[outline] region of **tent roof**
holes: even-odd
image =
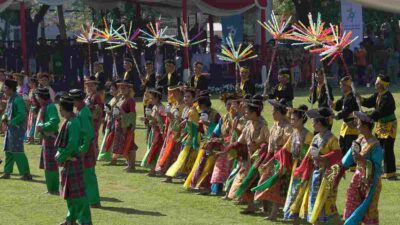
[[[245,12],[255,7],[265,6],[267,0],[217,0],[219,1],[211,0],[188,0],[187,3],[189,13],[195,13],[200,11],[204,13],[213,15],[218,16],[226,16],[244,13]],[[182,4],[182,0],[138,0],[134,1],[129,1],[132,2],[150,6],[154,9],[163,13],[178,16],[181,12]],[[127,0],[86,0],[91,7],[98,9],[105,9],[114,8],[118,4],[125,3]]]
[[[195,13],[201,11],[204,13],[219,16],[227,16],[237,14],[241,14],[255,7],[266,7],[267,0],[191,0],[187,0],[188,8],[188,13]],[[182,0],[84,0],[92,7],[96,9],[111,9],[127,2],[139,3],[151,6],[156,10],[161,12],[164,14],[175,15],[179,15],[182,5]],[[374,8],[380,10],[398,13],[400,12],[400,0],[349,0],[351,1],[359,3],[366,7]],[[66,3],[72,0],[24,0],[28,7],[32,4],[47,4],[52,6]],[[20,0],[0,0],[0,12],[9,7],[18,9]]]

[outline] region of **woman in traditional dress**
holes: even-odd
[[[125,80],[118,83],[119,92],[121,96],[115,107],[113,111],[113,115],[115,119],[115,133],[113,147],[113,154],[123,155],[127,160],[127,167],[123,169],[128,172],[132,172],[135,170],[135,166],[136,152],[138,148],[136,144],[135,145],[134,133],[136,125],[136,105],[135,101],[133,97],[133,85]]]
[[[350,152],[349,150],[342,160],[342,166],[346,169],[357,163],[356,169],[346,194],[343,217],[345,225],[356,225],[361,224],[372,225],[379,224],[379,220],[378,203],[382,186],[381,181],[383,154],[383,150],[379,143],[379,141],[372,133],[374,122],[370,116],[361,112],[355,112],[354,114],[358,119],[358,123],[357,127],[361,134],[359,138],[354,142]]]
[[[255,161],[253,157],[255,152],[257,152],[263,145],[267,144],[269,137],[269,132],[267,124],[261,114],[263,108],[262,97],[260,96],[253,96],[255,97],[246,104],[245,117],[247,121],[242,133],[237,141],[226,148],[225,152],[232,152],[229,154],[236,154],[240,168],[229,191],[228,198],[231,199],[236,199],[240,202],[246,202],[248,207],[240,213],[247,214],[253,214],[257,209],[253,202],[254,198],[254,194],[250,190],[257,182],[258,175],[248,176]],[[248,177],[251,179],[244,179]],[[254,168],[252,171],[255,172]]]
[[[166,170],[175,162],[179,154],[181,148],[181,144],[179,141],[181,134],[181,125],[180,127],[182,113],[185,106],[184,106],[183,102],[182,85],[179,84],[168,88],[168,103],[166,109],[166,118],[164,134],[165,137],[164,144],[159,155],[156,167],[156,172],[160,174],[165,174]],[[164,182],[168,183],[172,182],[172,177],[167,176]]]
[[[227,112],[220,120],[218,126],[214,129],[213,136],[209,143],[211,144],[215,142],[221,145],[215,147],[220,147],[220,151],[216,153],[216,160],[211,179],[211,195],[217,195],[222,193],[224,184],[227,180],[229,176],[232,169],[233,161],[229,156],[229,155],[223,152],[224,146],[236,142],[243,128],[245,121],[239,109],[239,97],[235,94],[226,94],[221,97],[221,99],[225,104]]]
[[[141,163],[141,167],[149,167],[150,169],[148,176],[155,176],[156,174],[155,168],[162,146],[164,142],[164,138],[163,134],[165,122],[165,107],[161,104],[162,96],[162,89],[160,90],[152,89],[148,89],[147,91],[149,95],[151,104],[153,106],[151,110],[146,110],[146,119],[151,127],[150,133],[149,134],[147,144],[148,142],[147,150],[145,154]]]
[[[110,101],[108,102],[104,108],[104,110],[106,114],[105,121],[106,121],[105,126],[105,132],[101,146],[100,151],[100,153],[98,157],[98,160],[110,161],[112,159],[112,163],[116,163],[116,161],[118,157],[118,155],[116,155],[112,158],[112,145],[114,140],[115,133],[114,131],[115,119],[112,112],[116,105],[119,99],[119,93],[117,85],[118,81],[115,81],[111,83],[109,92],[112,97]]]
[[[299,108],[291,110],[291,124],[293,128],[293,131],[286,143],[279,151],[275,153],[272,159],[267,163],[273,165],[275,174],[267,180],[264,187],[268,188],[274,185],[278,179],[286,179],[287,176],[290,176],[290,182],[284,208],[284,220],[294,219],[293,224],[299,224],[298,214],[300,208],[299,201],[300,203],[304,194],[304,188],[301,193],[299,189],[300,179],[294,178],[293,174],[295,170],[300,164],[308,149],[313,137],[312,133],[305,128],[304,125],[307,121],[306,113],[308,109],[306,105],[301,105]],[[269,168],[269,165],[265,166]]]
[[[182,121],[180,125],[183,128],[180,142],[181,142],[182,149],[178,156],[177,160],[171,165],[166,174],[166,176],[170,177],[174,177],[178,175],[185,178],[190,172],[192,168],[196,158],[199,146],[199,136],[198,132],[199,122],[199,114],[196,108],[193,103],[195,96],[195,90],[191,88],[186,88],[184,92],[184,101],[185,107],[182,114]]]
[[[210,182],[216,158],[216,157],[211,148],[204,148],[204,144],[198,153],[195,163],[192,168],[191,172],[187,178],[184,184],[184,189],[191,189],[200,190],[202,194],[208,194],[211,189],[211,184]],[[207,143],[211,136],[221,117],[217,111],[211,107],[212,105],[209,95],[208,90],[205,94],[203,90],[203,93],[200,92],[200,96],[197,100],[198,105],[201,112],[200,121],[200,128],[203,138],[202,143]]]
[[[267,213],[269,206],[268,202],[272,202],[272,207],[270,210],[270,214],[267,219],[275,220],[276,218],[279,207],[285,203],[286,193],[289,181],[289,176],[285,175],[278,180],[272,185],[268,187],[264,187],[268,181],[275,173],[273,164],[267,164],[273,155],[282,148],[292,134],[293,129],[286,115],[288,106],[285,99],[281,99],[280,101],[274,100],[267,100],[273,107],[272,115],[274,120],[274,123],[270,130],[270,134],[268,144],[268,154],[259,154],[261,163],[259,168],[260,174],[260,179],[257,187],[252,190],[255,191],[255,201],[264,201],[264,212]]]
[[[339,163],[342,155],[338,140],[331,132],[329,129],[330,125],[330,119],[333,115],[332,111],[327,108],[320,108],[307,111],[307,116],[312,119],[314,132],[318,134],[314,136],[309,149],[300,166],[295,171],[294,176],[301,180],[300,184],[305,190],[303,199],[300,210],[299,217],[305,219],[312,224],[325,224],[327,223],[340,224],[339,217],[336,205],[337,189],[337,184],[327,177],[331,174],[330,169],[332,165]]]
[[[98,140],[99,132],[100,127],[104,118],[103,117],[104,102],[101,94],[97,92],[97,86],[99,83],[94,76],[92,76],[88,78],[90,79],[85,80],[86,94],[85,103],[89,108],[92,114],[93,125],[94,131],[93,144],[95,155],[95,159],[97,159],[99,152]]]
[[[35,75],[30,79],[29,84],[30,89],[29,96],[28,107],[26,108],[29,108],[28,121],[26,135],[26,142],[30,144],[33,144],[34,142],[36,122],[40,106],[35,94],[38,87],[38,81]]]

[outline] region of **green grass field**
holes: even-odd
[[[277,222],[273,223],[264,221],[262,215],[245,216],[238,213],[244,206],[236,206],[231,202],[222,200],[218,197],[201,196],[184,191],[181,183],[165,184],[160,181],[164,178],[150,178],[145,175],[146,169],[138,168],[138,172],[129,174],[122,172],[122,166],[105,166],[103,161],[97,165],[97,172],[102,200],[102,208],[92,210],[93,223],[104,225],[121,225],[173,224],[287,224],[283,222]],[[24,182],[19,180],[19,176],[14,175],[11,180],[0,180],[0,224],[9,225],[27,224],[32,225],[54,225],[63,221],[66,214],[66,203],[61,197],[42,194],[46,191],[43,171],[38,169],[40,152],[40,147],[29,145],[26,149],[34,178],[34,182]],[[390,182],[383,179],[383,187],[379,204],[381,224],[390,225],[399,224],[400,218],[399,194],[400,182]],[[337,204],[341,213],[343,208],[345,192],[352,174],[348,174],[340,184]],[[144,153],[145,137],[145,130],[139,128],[136,132],[136,140],[139,147],[139,160]],[[298,93],[293,105],[308,104],[304,91]],[[267,104],[263,115],[271,125],[271,107]],[[213,100],[214,108],[222,113],[226,111],[218,99]],[[395,149],[398,163],[400,157],[399,150],[400,144],[397,140]],[[400,89],[395,89],[395,97],[399,108]],[[334,129],[336,135],[342,122],[335,122]],[[136,109],[142,113],[142,106],[139,102]],[[361,90],[363,94],[369,93],[373,90]],[[397,115],[400,119],[400,110],[397,110]],[[334,90],[337,95],[340,91]]]

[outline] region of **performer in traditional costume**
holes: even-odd
[[[94,76],[93,76],[86,80],[85,79],[86,93],[85,104],[88,106],[91,112],[93,123],[94,129],[93,146],[95,154],[96,159],[97,159],[99,152],[98,142],[99,130],[104,118],[103,117],[104,102],[102,96],[97,91],[97,87],[95,86],[99,83]]]
[[[358,123],[357,127],[362,135],[354,142],[351,148],[343,158],[341,164],[344,169],[347,169],[354,164],[358,164],[346,194],[343,217],[345,225],[372,224],[379,224],[379,220],[378,203],[382,187],[381,180],[383,154],[383,150],[379,143],[379,140],[374,136],[372,132],[374,125],[374,121],[368,114],[356,111],[355,115],[358,119]]]
[[[50,75],[48,73],[44,72],[40,73],[39,72],[37,77],[39,82],[39,87],[44,88],[45,88],[49,89],[50,97],[52,102],[54,102],[55,98],[55,93],[53,89],[51,88],[50,83]]]
[[[156,82],[156,87],[164,87],[165,93],[167,89],[167,88],[173,86],[177,85],[178,83],[182,81],[180,77],[176,71],[176,66],[174,61],[170,59],[165,61],[165,68],[166,74],[162,77]]]
[[[84,174],[83,176],[84,171],[80,148],[81,143],[80,132],[76,132],[82,129],[78,118],[74,115],[73,110],[74,106],[73,99],[69,97],[61,97],[59,110],[61,116],[65,119],[62,126],[59,134],[56,140],[56,145],[57,149],[56,160],[60,167],[60,175],[61,195],[67,202],[68,211],[66,219],[61,225],[67,225],[76,224],[76,220],[78,220],[79,224],[90,225],[92,224],[89,203],[85,189]]]
[[[291,74],[289,70],[285,68],[286,69],[281,69],[279,72],[278,79],[278,83],[275,87],[270,90],[269,99],[274,99],[278,101],[282,100],[280,99],[284,99],[286,100],[288,105],[292,107],[292,102],[294,98],[294,92],[293,87],[290,81]]]
[[[310,88],[309,101],[312,104],[318,103],[317,106],[318,108],[325,107],[330,107],[329,103],[330,101],[334,101],[334,97],[332,92],[332,88],[329,84],[325,85],[325,73],[321,70],[317,70],[316,74],[315,72],[315,78],[316,82],[317,83],[313,82],[314,84],[315,85]]]
[[[210,182],[216,158],[216,156],[212,148],[205,148],[204,145],[206,143],[210,140],[211,136],[221,117],[219,113],[213,108],[211,103],[210,96],[203,93],[203,96],[200,96],[197,100],[198,105],[201,112],[199,127],[200,127],[200,132],[203,136],[202,140],[203,144],[199,151],[195,162],[192,168],[191,172],[183,185],[185,189],[189,189],[200,190],[202,194],[208,194],[211,190],[211,184]]]
[[[283,209],[284,215],[284,220],[293,219],[293,224],[300,224],[299,214],[301,201],[304,194],[305,188],[301,188],[301,180],[293,176],[296,169],[297,169],[308,150],[313,137],[312,132],[308,131],[304,126],[307,121],[306,113],[308,109],[306,105],[302,105],[297,108],[292,109],[291,120],[291,125],[293,126],[293,130],[292,134],[283,147],[275,154],[273,158],[276,170],[275,172],[281,177],[285,174],[290,174],[290,181],[285,204]]]
[[[165,140],[158,159],[156,167],[156,171],[160,174],[164,174],[169,167],[175,162],[178,156],[181,149],[181,143],[179,142],[181,135],[181,130],[182,130],[180,125],[183,111],[185,106],[183,102],[183,97],[182,90],[183,86],[178,84],[177,86],[173,86],[168,88],[168,101],[166,109],[166,120],[165,125],[166,129],[164,131]],[[168,183],[172,182],[172,177],[167,177],[164,182]]]
[[[103,63],[99,62],[95,62],[94,65],[94,71],[95,75],[94,76],[97,81],[98,81],[97,86],[97,91],[103,98],[104,100],[104,95],[105,85],[109,79],[107,79],[107,77],[104,71]]]
[[[351,146],[353,141],[357,139],[359,133],[356,126],[357,126],[353,114],[354,111],[358,111],[359,109],[356,98],[352,90],[352,78],[348,76],[341,78],[340,87],[343,95],[340,99],[335,102],[331,104],[332,108],[336,111],[340,111],[335,117],[336,120],[343,120],[342,126],[340,132],[339,144],[342,150],[342,154],[345,155],[348,150]]]
[[[242,112],[240,110],[240,96],[235,94],[231,94],[227,93],[220,98],[225,104],[227,112],[220,120],[217,126],[214,130],[209,144],[215,143],[220,145],[211,146],[216,152],[216,160],[211,179],[210,181],[211,185],[211,195],[218,195],[222,193],[224,184],[227,180],[233,168],[233,160],[228,154],[223,152],[224,148],[228,145],[233,143],[237,141],[242,130],[244,128],[245,122]]]
[[[78,89],[73,89],[69,91],[69,96],[74,99],[74,106],[76,107],[77,113],[76,117],[79,119],[81,126],[80,135],[82,140],[80,148],[80,151],[83,156],[84,174],[84,178],[86,193],[88,197],[91,207],[96,208],[101,207],[99,192],[98,183],[96,174],[95,170],[96,160],[96,151],[95,153],[97,143],[94,142],[94,138],[95,134],[92,116],[92,114],[89,108],[84,102],[85,96],[84,92]]]
[[[375,86],[377,92],[373,95],[367,98],[361,98],[361,102],[362,106],[370,108],[376,108],[370,116],[376,123],[375,135],[379,140],[381,145],[384,150],[384,178],[391,180],[396,180],[396,163],[394,151],[394,144],[397,132],[397,120],[395,115],[396,105],[395,101],[392,94],[389,90],[390,81],[389,77],[383,75],[379,75],[376,81]]]
[[[28,121],[26,133],[26,142],[32,145],[35,141],[35,130],[37,118],[40,107],[39,103],[36,97],[36,93],[38,86],[38,81],[35,75],[34,77],[30,78],[29,85],[30,88],[28,105],[27,107],[29,108]]]
[[[39,88],[36,93],[38,101],[40,105],[40,110],[38,116],[38,120],[36,128],[36,132],[39,133],[42,140],[42,148],[40,164],[40,168],[45,170],[45,178],[47,189],[49,194],[58,194],[59,190],[59,179],[58,166],[55,157],[57,150],[55,143],[57,137],[60,120],[57,110],[56,105],[52,102],[51,102],[49,90],[46,88]]]
[[[166,113],[165,108],[162,104],[162,90],[152,89],[147,89],[150,96],[150,101],[153,106],[151,110],[146,111],[146,119],[151,126],[150,135],[149,133],[147,144],[148,142],[147,150],[145,154],[141,163],[141,167],[149,167],[150,169],[148,176],[155,176],[156,174],[155,167],[162,147],[164,142],[164,138],[163,134],[165,122]]]
[[[125,57],[127,58],[124,58],[123,66],[125,71],[123,75],[122,79],[127,81],[132,84],[134,84],[134,72],[132,70],[133,66],[133,62],[132,59]]]
[[[14,162],[16,162],[20,175],[22,176],[21,179],[26,180],[33,180],[30,172],[28,160],[24,152],[24,141],[26,124],[27,118],[25,105],[24,101],[21,96],[16,93],[17,82],[13,80],[5,80],[4,92],[8,99],[6,111],[2,118],[2,121],[7,124],[7,127],[4,144],[5,157],[4,174],[0,178],[3,179],[9,179],[12,172],[13,172]]]
[[[142,77],[141,84],[141,92],[142,90],[144,94],[143,97],[143,110],[144,118],[146,119],[146,109],[150,110],[151,111],[153,106],[152,105],[150,99],[150,95],[148,91],[146,90],[153,89],[156,87],[156,78],[154,72],[154,67],[153,62],[149,60],[150,61],[146,61],[145,66],[145,71],[146,73],[144,77]],[[151,128],[152,127],[148,124],[148,120],[145,120],[144,123],[146,128],[146,144],[150,144],[147,141],[149,140],[149,136]],[[162,90],[162,87],[158,87],[161,88]]]
[[[207,77],[204,75],[202,75],[203,67],[203,63],[198,61],[196,63],[195,61],[193,68],[194,74],[190,79],[190,86],[194,88],[195,89],[197,94],[201,92],[201,91],[205,91],[208,90],[209,81]]]
[[[156,86],[156,78],[154,72],[154,68],[153,61],[152,61],[149,60],[145,62],[145,71],[146,73],[143,79],[142,78],[142,83],[141,88],[144,93],[143,104],[144,110],[144,112],[146,108],[150,103],[149,97],[147,91],[147,90],[152,89],[154,89]]]
[[[307,116],[313,120],[313,127],[316,134],[311,142],[310,148],[299,167],[295,170],[294,177],[301,180],[300,185],[301,185],[299,193],[303,193],[302,188],[305,188],[300,210],[299,217],[305,219],[312,224],[324,224],[328,222],[338,224],[339,217],[336,204],[337,190],[337,183],[329,179],[330,171],[331,166],[340,162],[342,156],[338,140],[331,132],[329,128],[330,127],[329,118],[333,116],[331,110],[327,108],[321,108],[319,109],[312,109],[307,112]]]
[[[228,198],[233,199],[238,199],[239,202],[247,202],[247,208],[240,213],[247,214],[253,214],[257,209],[254,203],[254,193],[250,191],[252,187],[257,184],[258,178],[258,174],[256,169],[254,169],[256,163],[258,159],[255,153],[268,143],[269,137],[269,132],[267,123],[261,115],[263,109],[262,96],[255,95],[253,99],[246,103],[245,117],[247,122],[237,142],[233,143],[226,147],[225,151],[228,152],[235,151],[229,154],[235,154],[238,159],[238,163],[240,167],[238,172],[229,191]]]
[[[275,174],[274,168],[273,164],[266,165],[273,155],[279,151],[286,143],[292,134],[293,129],[286,115],[288,110],[287,107],[288,107],[285,99],[281,99],[280,101],[274,100],[270,100],[268,101],[273,107],[272,115],[274,120],[274,123],[270,130],[270,134],[268,142],[268,153],[262,152],[259,153],[260,159],[260,179],[256,188],[252,189],[255,193],[255,201],[264,201],[264,212],[268,212],[267,201],[272,203],[272,206],[269,217],[266,219],[275,220],[280,206],[284,205],[290,176],[286,173],[271,185],[267,186],[266,185]]]
[[[23,96],[24,101],[28,101],[28,93],[24,86],[24,75],[22,70],[21,73],[13,73],[13,78],[16,82],[17,80],[17,94],[19,94],[22,98]]]
[[[113,147],[113,153],[119,155],[123,155],[127,160],[127,167],[123,169],[128,172],[132,172],[135,170],[135,166],[136,152],[138,148],[135,142],[135,134],[134,134],[136,126],[136,105],[135,101],[133,97],[133,85],[126,80],[124,80],[117,83],[120,93],[120,97],[113,111],[113,115],[115,119],[115,133]]]
[[[241,81],[238,88],[237,86],[236,88],[237,92],[244,96],[247,95],[251,95],[251,96],[255,95],[256,91],[255,85],[254,84],[251,80],[250,75],[250,70],[247,66],[244,66],[240,67],[240,77]]]
[[[113,81],[110,85],[110,94],[112,97],[110,101],[105,105],[104,110],[106,116],[105,118],[106,124],[105,122],[106,129],[105,127],[105,132],[101,146],[99,155],[97,159],[98,160],[110,161],[112,158],[115,163],[119,155],[113,155],[112,153],[112,149],[115,133],[115,119],[113,113],[113,111],[120,97],[118,89],[117,84],[120,81]]]
[[[171,166],[166,173],[166,176],[171,177],[175,177],[177,174],[181,177],[186,177],[190,172],[196,159],[200,142],[199,137],[198,131],[199,125],[199,113],[197,110],[195,105],[193,104],[195,99],[195,90],[191,88],[186,88],[184,92],[184,101],[185,107],[182,114],[182,118],[181,127],[183,128],[180,140],[182,149],[177,159]]]

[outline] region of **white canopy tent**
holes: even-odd
[[[359,3],[365,7],[372,8],[379,10],[391,12],[396,13],[400,13],[400,0],[350,0],[353,2]]]

